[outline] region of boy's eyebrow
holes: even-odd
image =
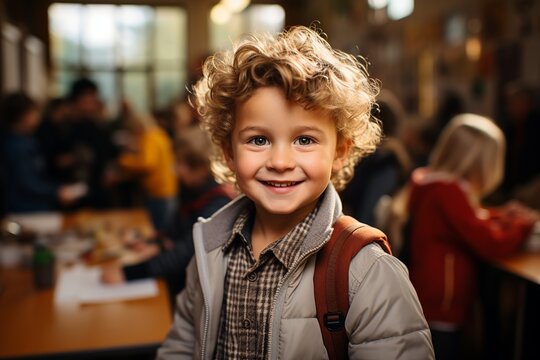
[[[321,129],[317,127],[313,126],[301,126],[295,129],[300,132],[308,131],[312,131],[316,132],[321,133],[321,134],[325,132]]]
[[[245,132],[249,132],[253,131],[254,132],[262,132],[267,131],[267,128],[259,126],[247,126],[239,131],[240,135],[241,134]],[[294,129],[297,132],[314,131],[312,132],[324,133],[324,131],[317,127],[313,126],[300,126]]]
[[[247,126],[239,131],[239,134],[241,134],[245,132],[251,132],[249,131],[258,132],[266,131],[266,128],[258,126]]]

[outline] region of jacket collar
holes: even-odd
[[[234,200],[217,212],[210,218],[205,220],[201,218],[204,247],[206,252],[210,252],[215,249],[224,245],[226,241],[230,239],[233,226],[236,220],[243,210],[253,202],[243,195]],[[334,187],[330,184],[322,194],[320,206],[312,225],[300,250],[302,253],[316,247],[328,238],[331,232],[332,225],[342,213],[342,206],[338,195]]]

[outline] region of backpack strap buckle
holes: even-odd
[[[328,312],[323,315],[324,324],[327,329],[332,332],[334,332],[339,331],[343,329],[345,324],[345,317],[343,313],[341,312]]]

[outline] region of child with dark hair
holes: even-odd
[[[380,120],[383,132],[383,141],[376,151],[357,164],[354,170],[355,176],[340,195],[344,204],[344,210],[360,221],[373,226],[377,226],[376,208],[379,201],[386,196],[392,196],[407,180],[413,167],[413,161],[400,137],[405,114],[403,109],[397,98],[391,93],[387,91],[381,91],[377,101],[377,105],[372,112],[374,117]]]
[[[114,283],[149,277],[164,277],[167,281],[170,295],[174,298],[184,286],[185,270],[193,255],[192,225],[201,217],[209,217],[220,208],[229,202],[235,195],[234,191],[230,186],[217,183],[213,177],[210,168],[210,156],[211,144],[206,134],[199,127],[193,127],[180,134],[175,143],[176,166],[181,185],[181,191],[179,195],[179,207],[166,233],[155,241],[135,244],[134,249],[141,263],[120,268],[114,264],[104,267],[103,282]]]
[[[47,173],[43,156],[33,135],[40,121],[39,107],[30,97],[23,93],[13,93],[4,97],[2,103],[2,137],[0,153],[1,163],[1,171],[4,207],[4,212],[9,213],[46,211],[55,209],[58,204],[69,204],[85,193],[85,187],[80,184],[62,186],[52,181]]]
[[[66,181],[75,181],[83,178],[81,171],[77,171],[84,165],[83,157],[78,154],[76,145],[72,135],[72,125],[70,121],[71,112],[68,100],[64,98],[54,98],[48,102],[44,110],[42,120],[36,132],[36,136],[43,151],[46,160],[48,172],[55,181],[65,182]]]
[[[84,159],[84,167],[81,171],[89,188],[88,196],[84,200],[84,205],[96,208],[106,208],[111,206],[113,197],[113,191],[106,180],[107,170],[118,154],[118,148],[113,144],[111,130],[112,123],[107,120],[104,103],[100,97],[99,86],[91,79],[83,77],[76,80],[72,83],[68,97],[70,109],[73,142],[81,154],[80,158]]]

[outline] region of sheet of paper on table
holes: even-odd
[[[530,235],[524,245],[524,250],[530,252],[536,252],[540,251],[540,221],[539,221],[537,222],[536,222]]]
[[[101,269],[98,267],[90,267],[78,264],[71,267],[62,269],[58,275],[55,290],[55,303],[60,304],[68,302],[75,302],[80,304],[99,303],[119,301],[152,297],[158,295],[158,288],[155,279],[147,279],[132,281],[122,284],[109,285],[101,283]]]
[[[52,234],[60,232],[63,222],[63,214],[56,212],[36,212],[38,213],[18,214],[11,214],[7,216],[6,221],[13,221],[21,225],[24,230],[31,231],[42,234]]]

